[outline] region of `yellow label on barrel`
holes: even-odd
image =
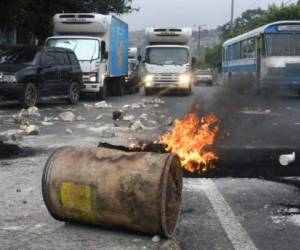
[[[92,205],[92,193],[93,191],[91,187],[89,186],[78,185],[70,182],[66,182],[61,184],[60,190],[61,202],[63,207],[71,209],[77,212],[75,217],[79,217],[87,222],[93,222],[96,214],[94,213]]]

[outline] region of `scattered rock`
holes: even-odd
[[[26,114],[29,116],[33,116],[40,117],[41,115],[40,116],[39,110],[38,108],[34,106],[35,107],[31,107],[26,110],[25,113]]]
[[[157,127],[157,122],[153,120],[147,120],[141,119],[141,123],[142,123],[144,127]]]
[[[21,189],[19,188],[15,190],[17,191],[15,192],[21,192]]]
[[[53,122],[43,121],[42,120],[41,125],[46,126],[50,126],[55,124]]]
[[[103,115],[100,115],[96,117],[96,120],[101,120],[103,117]]]
[[[155,104],[165,104],[165,101],[160,99],[161,98],[155,98],[154,101]]]
[[[39,135],[40,133],[39,127],[35,125],[31,125],[27,126],[24,130],[24,132],[28,135]]]
[[[135,116],[133,115],[126,115],[128,116],[124,116],[123,119],[125,121],[131,121],[132,122],[135,118]]]
[[[140,115],[139,118],[142,119],[147,120],[148,119],[148,115],[144,113]]]
[[[76,121],[85,121],[86,119],[80,115],[76,117]]]
[[[66,133],[70,135],[74,133],[73,132],[71,129],[67,128],[66,131]]]
[[[114,125],[117,127],[125,127],[127,128],[132,127],[130,126],[134,123],[132,121],[126,120],[116,120],[115,122],[114,120]]]
[[[125,105],[121,108],[123,109],[127,109],[131,108],[131,105],[127,104],[128,105]]]
[[[100,137],[104,138],[108,138],[106,139],[111,138],[112,138],[116,136],[114,133],[107,131],[103,131],[103,132],[100,136]]]
[[[241,111],[240,112],[240,113],[250,115],[268,115],[272,114],[272,111],[269,109],[264,110],[258,109],[251,110],[249,109],[245,109]]]
[[[280,155],[279,160],[279,164],[280,162],[281,166],[287,166],[294,162],[296,159],[296,155],[294,151],[293,153],[289,154],[284,154]]]
[[[27,204],[27,200],[23,200],[22,202],[23,204]]]
[[[11,135],[11,139],[15,142],[18,142],[23,140],[24,133],[22,132],[17,132]]]
[[[95,103],[94,106],[96,108],[112,108],[112,105],[107,103],[106,101],[100,101],[102,102]]]
[[[153,107],[157,107],[156,108],[161,106],[158,104],[154,104]]]
[[[120,120],[122,117],[124,113],[121,111],[113,111],[112,116],[114,121],[115,120]]]
[[[152,242],[158,243],[159,241],[160,243],[160,236],[158,235],[156,235],[152,237]]]
[[[22,112],[23,111],[19,112],[21,113],[15,114],[12,116],[15,122],[15,123],[23,125],[29,125],[29,122],[27,118]]]
[[[131,128],[131,129],[135,131],[141,129],[145,128],[144,127],[140,120],[135,121],[132,125]]]
[[[133,109],[137,109],[141,108],[141,105],[139,104],[132,104],[131,107]]]
[[[42,120],[45,122],[58,121],[59,121],[59,118],[57,117],[46,117]]]
[[[85,104],[84,102],[83,107],[88,110],[94,107],[94,106],[90,104]]]
[[[66,122],[70,122],[74,121],[75,117],[75,114],[73,112],[69,111],[65,112],[64,112],[59,115],[62,120]]]

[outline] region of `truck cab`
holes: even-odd
[[[84,87],[82,92],[87,93],[94,93],[100,98],[104,99],[108,92],[114,95],[123,95],[125,87],[125,78],[128,73],[128,25],[120,19],[112,15],[104,15],[92,13],[63,13],[55,15],[53,19],[54,25],[54,36],[48,38],[46,42],[46,46],[53,47],[61,47],[70,49],[74,51],[80,64],[83,74]]]
[[[146,95],[151,94],[156,91],[165,89],[168,90],[178,90],[188,95],[191,93],[192,79],[192,58],[190,50],[190,44],[192,29],[190,28],[150,28],[146,30],[146,40],[145,63],[145,71],[144,82]]]

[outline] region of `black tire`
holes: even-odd
[[[134,93],[136,93],[136,94],[140,92],[140,88],[141,87],[137,86],[136,85]]]
[[[120,78],[118,80],[117,78],[114,82],[114,88],[113,95],[118,96],[123,96],[124,94],[125,89],[124,88],[124,79]]]
[[[69,96],[67,100],[68,103],[71,104],[77,104],[79,100],[80,96],[80,88],[78,83],[76,82],[72,82],[69,89]]]
[[[187,96],[189,96],[191,93],[191,88],[189,88],[187,89],[181,90],[182,95]]]
[[[102,88],[99,89],[101,90],[97,93],[96,94],[97,99],[105,100],[107,96],[107,87],[105,83],[104,83]]]
[[[150,88],[145,88],[145,94],[146,96],[150,96],[154,94],[154,90]]]
[[[38,98],[38,90],[36,86],[32,83],[27,83],[24,87],[21,94],[20,99],[19,101],[21,106],[25,108],[28,108],[36,105]]]

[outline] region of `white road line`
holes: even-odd
[[[217,215],[228,237],[232,241],[233,247],[237,250],[257,250],[257,249],[250,237],[246,231],[242,226],[239,221],[234,214],[231,208],[217,188],[214,183],[211,179],[198,179],[199,183],[195,183],[194,179],[192,183],[187,182],[185,188],[193,190],[200,190],[204,191]]]

